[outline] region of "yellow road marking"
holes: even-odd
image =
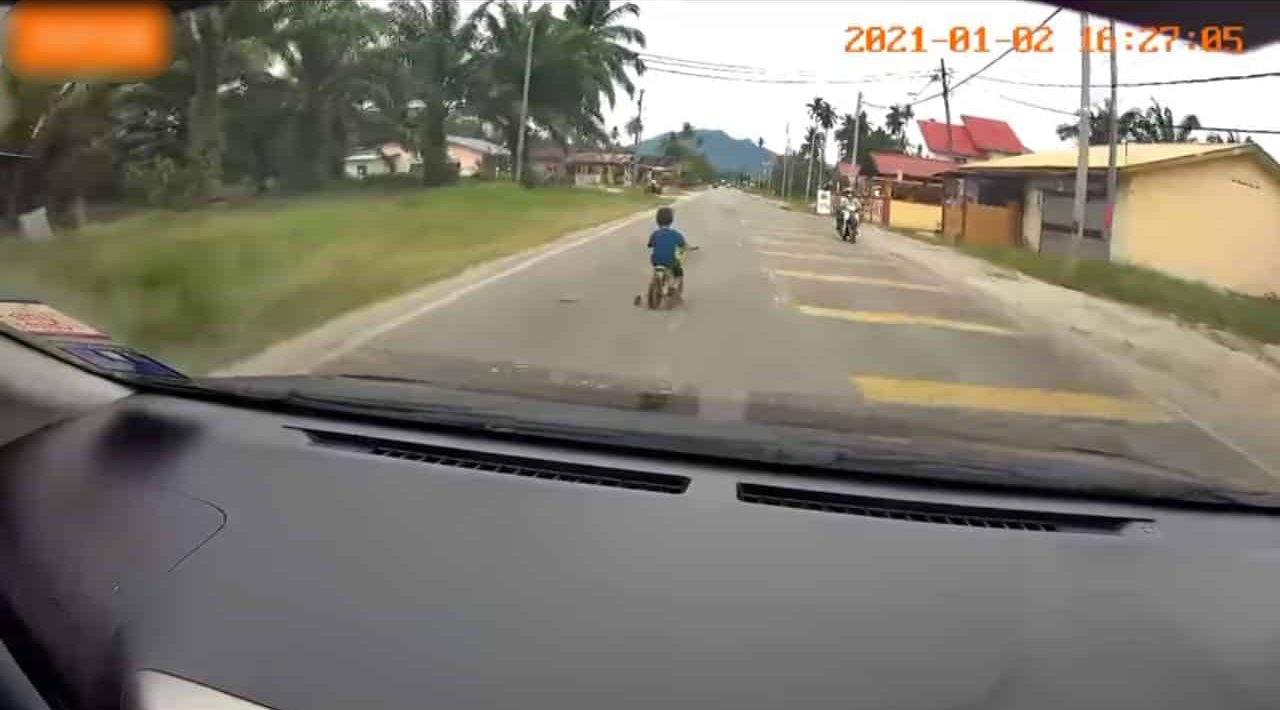
[[[772,270],[775,275],[793,278],[832,282],[865,284],[923,291],[940,292],[945,290],[938,286],[899,281],[888,279],[844,275],[826,274],[805,271],[787,270]]]
[[[871,264],[877,263],[882,264],[887,262],[878,259],[811,252],[812,253],[769,250],[759,250],[758,253],[765,256],[769,256],[799,259],[837,262]]]
[[[867,399],[884,403],[933,407],[979,409],[1008,413],[1091,418],[1144,423],[1157,423],[1173,421],[1172,417],[1149,403],[1136,399],[1089,393],[1031,388],[989,386],[925,380],[852,375],[849,379]]]
[[[1018,332],[1009,329],[980,323],[939,318],[925,315],[897,312],[844,310],[813,306],[800,305],[797,309],[806,314],[818,317],[841,319],[856,322],[895,325],[919,325],[971,332],[1013,336]]]

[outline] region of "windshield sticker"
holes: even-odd
[[[124,346],[86,343],[60,344],[58,348],[65,353],[98,368],[115,372],[135,375],[168,377],[186,379],[184,375],[156,360]]]
[[[108,338],[105,334],[42,303],[28,302],[0,302],[0,323],[19,332],[36,335],[89,338]]]

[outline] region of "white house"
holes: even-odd
[[[376,148],[360,148],[344,158],[344,173],[348,178],[363,179],[368,176],[411,172],[414,166],[419,163],[417,156],[407,151],[397,143],[386,143]]]
[[[506,148],[483,139],[455,136],[446,136],[447,144],[446,151],[451,162],[457,164],[459,175],[464,176],[474,175],[479,169],[482,161],[486,156],[493,157],[502,157],[510,154]]]
[[[374,148],[358,148],[344,158],[344,173],[347,178],[362,179],[374,175],[410,173],[421,169],[421,159],[419,155],[403,148],[400,144],[391,142]],[[459,136],[447,136],[446,150],[449,160],[458,166],[459,175],[468,176],[476,174],[485,156],[502,157],[510,154],[505,148],[486,140]]]

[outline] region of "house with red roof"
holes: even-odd
[[[900,182],[905,181],[931,181],[939,174],[957,166],[953,161],[911,155],[895,151],[870,151],[869,155],[874,169],[868,174],[872,177],[877,177]],[[862,174],[861,167],[847,161],[841,161],[837,166],[837,172],[842,179],[851,182]]]
[[[930,153],[939,158],[963,162],[971,160],[984,160],[1026,154],[1031,152],[1020,140],[1010,125],[1002,120],[962,115],[960,124],[952,124],[931,120],[921,120],[917,122],[923,141]]]
[[[943,185],[941,174],[956,168],[957,162],[911,155],[895,151],[869,151],[871,169],[864,181],[865,204],[869,220],[900,229],[934,231],[941,230]]]
[[[870,151],[869,154],[877,176],[897,182],[940,182],[939,174],[957,167],[954,161],[908,155],[904,153],[891,151]]]

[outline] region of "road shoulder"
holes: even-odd
[[[647,208],[617,219],[568,233],[550,242],[494,260],[469,267],[456,276],[428,284],[409,292],[341,315],[305,333],[275,344],[258,353],[211,372],[210,376],[230,376],[306,374],[324,364],[347,354],[378,336],[486,285],[644,219],[652,219],[653,209]],[[678,196],[676,203],[694,199],[701,193]]]
[[[1280,371],[1251,353],[1236,349],[1163,315],[1042,282],[941,245],[928,244],[867,224],[865,239],[872,245],[928,269],[942,279],[974,291],[1004,310],[1010,317],[1088,355],[1123,376],[1144,395],[1179,414],[1272,475],[1280,478],[1280,442],[1273,433],[1280,430]]]

